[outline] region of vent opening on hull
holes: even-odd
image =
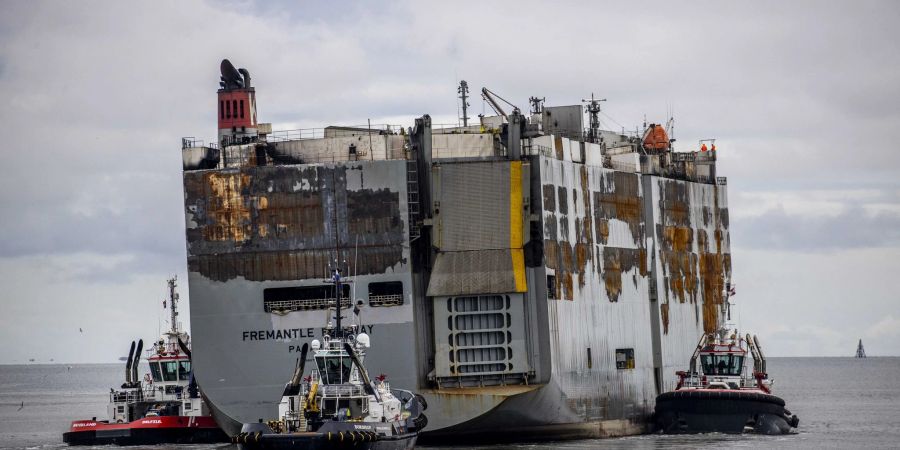
[[[282,314],[294,311],[299,311],[323,309],[334,306],[334,285],[322,285],[320,286],[286,287],[282,288],[271,288],[263,290],[264,298],[264,310],[271,313]],[[343,285],[341,291],[341,302],[343,307],[350,307],[350,285]]]
[[[403,283],[399,281],[392,281],[390,282],[377,282],[369,283],[368,287],[369,305],[373,307],[381,307],[403,305]]]
[[[465,387],[516,384],[527,384],[530,370],[525,349],[524,312],[521,294],[509,294],[497,295],[490,294],[434,298],[436,354],[434,375],[432,379],[438,387]]]

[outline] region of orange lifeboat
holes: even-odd
[[[658,124],[650,124],[643,138],[643,148],[646,150],[669,150],[670,146],[670,142],[667,134],[663,126]]]

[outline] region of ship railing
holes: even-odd
[[[118,391],[112,390],[109,394],[110,403],[134,403],[146,399],[145,391],[141,389],[130,389],[126,390],[122,390]]]
[[[362,386],[356,385],[322,385],[318,388],[323,397],[330,398],[341,397],[339,398],[348,397],[353,397],[366,396],[365,392]]]
[[[403,305],[403,296],[400,294],[394,294],[390,295],[369,295],[369,305],[373,307],[381,307]]]
[[[432,159],[468,158],[497,157],[505,157],[507,153],[505,149],[494,146],[487,150],[483,147],[454,146],[453,148],[432,148]]]
[[[203,140],[192,136],[188,137],[182,137],[182,149],[199,147],[214,148],[218,148],[218,144],[214,142],[207,143]]]
[[[470,121],[468,125],[464,127],[461,122],[455,123],[438,123],[432,122],[431,127],[433,131],[437,130],[444,131],[451,131],[449,132],[457,131],[461,133],[468,131],[489,132],[496,129],[488,127],[483,127],[479,121],[474,122]]]
[[[315,310],[327,309],[334,306],[335,302],[335,298],[316,298],[312,299],[300,299],[292,300],[264,301],[264,308],[265,312],[274,313],[278,314],[296,311]],[[349,308],[351,303],[349,298],[341,298],[342,307]]]
[[[366,124],[362,125],[340,126],[321,128],[308,128],[281,130],[275,130],[266,137],[267,142],[278,142],[298,140],[317,139],[321,139],[327,137],[345,137],[375,135],[398,134],[404,129],[403,126],[395,124]]]
[[[180,346],[175,342],[165,342],[161,344],[158,342],[154,344],[154,349],[157,355],[174,354],[180,354],[181,352]]]
[[[341,162],[368,161],[372,160],[370,157],[362,153],[352,154],[347,151],[331,151],[327,152],[322,152],[311,154],[304,154],[298,158],[296,163],[308,164],[313,163],[332,163]],[[392,154],[389,150],[388,155],[379,155],[373,159],[379,161],[388,160],[407,160],[408,157],[406,150]],[[250,163],[249,157],[245,157],[236,163],[234,158],[229,157],[229,166],[246,165]]]
[[[702,382],[701,374],[696,372],[692,372],[687,375],[683,380],[682,386],[687,387],[702,387],[706,384]]]
[[[529,143],[523,145],[523,153],[527,155],[544,156],[550,158],[556,158],[555,151],[551,147],[543,145],[537,144],[533,144]]]
[[[186,387],[178,386],[146,383],[148,384],[143,384],[141,397],[145,400],[157,400],[161,401],[189,399],[189,395]]]

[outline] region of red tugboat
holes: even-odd
[[[137,377],[143,346],[143,340],[138,341],[137,352],[133,341],[126,364],[125,382],[120,389],[110,389],[108,410],[109,420],[79,420],[72,422],[69,431],[63,434],[63,441],[70,445],[100,445],[104,444],[137,445],[168,443],[201,443],[228,442],[228,437],[217,425],[207,410],[191,371],[190,342],[188,334],[178,328],[177,309],[178,295],[175,291],[176,279],[168,279],[169,293],[168,303],[170,309],[172,326],[155,344],[147,359],[151,370],[142,380]]]
[[[785,408],[784,400],[772,394],[772,383],[766,372],[766,362],[757,338],[748,334],[742,339],[736,331],[729,336],[729,330],[723,329],[702,337],[690,361],[688,372],[676,372],[680,379],[675,390],[661,394],[656,398],[655,421],[657,426],[663,433],[705,433],[710,432],[733,433],[754,432],[764,434],[784,434],[797,427],[800,419]],[[748,375],[746,362],[748,349],[753,359],[753,372]]]

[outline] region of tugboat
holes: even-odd
[[[785,408],[784,400],[772,394],[772,382],[766,372],[766,361],[756,336],[740,338],[736,330],[732,333],[725,328],[703,336],[691,358],[688,371],[678,371],[679,381],[675,390],[661,394],[656,398],[655,423],[663,433],[682,434],[715,432],[736,434],[746,432],[754,432],[764,434],[785,434],[799,425],[799,419]],[[748,375],[746,363],[748,348],[753,360],[753,373]]]
[[[336,320],[333,328],[329,319],[322,342],[316,339],[311,342],[315,367],[309,376],[303,377],[309,344],[304,344],[292,377],[285,387],[279,407],[279,418],[266,422],[244,424],[240,434],[232,437],[232,442],[248,449],[316,449],[341,448],[398,450],[413,448],[419,432],[427,425],[427,417],[421,412],[428,408],[424,398],[409,391],[391,388],[383,375],[371,380],[363,362],[366,350],[370,347],[370,336],[359,331],[359,323],[344,327],[341,321],[341,270],[334,269],[329,283],[334,284]],[[358,320],[360,302],[353,309]]]
[[[175,291],[176,278],[168,280],[169,294],[167,301],[170,307],[171,329],[163,334],[153,347],[147,359],[151,370],[142,380],[137,377],[144,341],[132,342],[126,364],[125,382],[120,389],[110,389],[108,411],[109,420],[77,420],[72,423],[69,431],[63,434],[63,441],[70,445],[141,445],[167,443],[205,443],[228,442],[228,437],[217,425],[207,410],[191,371],[190,339],[187,333],[179,329],[177,321],[177,309],[178,295]]]

